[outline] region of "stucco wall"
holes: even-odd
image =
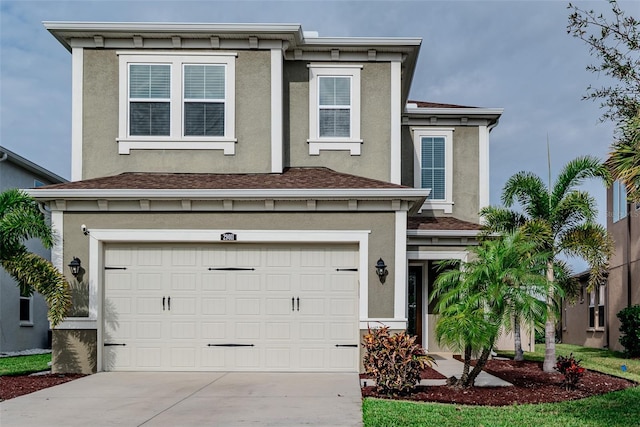
[[[433,212],[433,216],[452,216],[465,221],[479,222],[479,128],[470,126],[456,126],[453,135],[453,209],[451,214],[445,214],[442,210]],[[414,162],[417,155],[409,126],[403,126],[402,133],[402,185],[414,187]],[[434,126],[434,130],[441,127],[447,128],[451,126]],[[429,127],[422,125],[418,127]]]
[[[20,292],[17,284],[9,274],[0,266],[0,351],[16,351],[37,348],[45,348],[48,344],[48,334],[49,326],[47,318],[47,306],[43,297],[39,293],[34,294],[32,303],[33,311],[33,325],[20,325]],[[15,188],[25,189],[34,187],[34,179],[38,179],[41,183],[47,184],[52,183],[44,177],[25,170],[9,160],[0,162],[0,191]],[[46,249],[36,240],[31,240],[26,243],[28,250],[50,260],[50,250]]]
[[[97,360],[97,330],[54,330],[52,340],[52,373],[75,373],[90,374],[96,372]]]
[[[605,329],[599,329],[589,328],[589,295],[585,290],[584,298],[570,303],[565,302],[564,306],[562,322],[562,332],[561,339],[562,343],[597,348],[602,348],[606,347],[606,334]]]
[[[361,137],[363,141],[360,156],[351,156],[349,151],[332,151],[322,150],[318,156],[310,156],[308,143],[309,135],[309,70],[306,63],[301,61],[291,62],[287,61],[284,66],[284,105],[285,153],[285,166],[324,166],[334,170],[385,181],[390,181],[390,154],[391,120],[390,86],[391,82],[389,63],[364,63],[361,73]]]
[[[64,261],[70,260],[75,256],[83,260],[83,268],[88,269],[89,251],[89,237],[83,235],[79,228],[85,224],[91,229],[223,229],[228,231],[265,229],[271,230],[371,230],[369,237],[369,258],[367,267],[369,279],[369,317],[378,318],[393,318],[394,297],[395,247],[395,213],[253,213],[239,214],[217,213],[117,213],[102,214],[90,213],[64,213]],[[87,316],[86,304],[87,286],[89,275],[87,270],[79,282],[72,280],[75,291],[73,313],[77,316]],[[390,273],[384,285],[379,280],[373,268],[380,256],[384,259]],[[71,279],[68,269],[64,273]],[[366,317],[367,313],[361,313],[360,317]]]
[[[85,49],[84,54],[83,106],[83,179],[114,175],[125,171],[146,172],[179,172],[208,173],[271,172],[271,110],[270,84],[271,64],[269,51],[237,51],[235,91],[236,134],[237,142],[235,156],[225,156],[221,150],[133,150],[127,155],[118,154],[118,143],[119,79],[119,62],[115,50],[95,50]]]

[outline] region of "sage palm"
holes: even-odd
[[[53,327],[59,324],[64,318],[70,305],[70,293],[69,286],[63,275],[48,261],[35,254],[29,252],[24,244],[26,240],[34,238],[40,240],[45,247],[50,248],[53,244],[53,237],[51,229],[46,222],[35,201],[25,193],[19,190],[13,189],[0,193],[0,263],[7,272],[17,281],[23,295],[31,295],[34,291],[42,294],[49,308],[48,317]]]
[[[438,319],[435,330],[438,341],[464,354],[464,366],[462,374],[456,385],[463,387],[473,386],[475,379],[485,364],[501,331],[511,331],[513,317],[527,323],[543,323],[546,305],[537,296],[545,294],[548,283],[540,274],[548,256],[535,250],[536,244],[519,232],[481,241],[481,245],[469,248],[471,261],[460,264],[453,261],[444,261],[440,265],[443,270],[435,281],[431,301],[437,301]],[[473,353],[481,353],[475,367],[470,371],[471,357]]]
[[[487,230],[500,232],[516,227],[538,245],[538,249],[548,254],[546,265],[546,278],[551,283],[558,283],[558,275],[563,268],[559,256],[563,255],[582,258],[589,264],[590,276],[588,285],[591,290],[596,284],[603,283],[612,249],[612,243],[604,227],[595,222],[597,213],[596,201],[589,193],[578,188],[586,179],[600,179],[608,186],[611,182],[611,176],[607,168],[596,158],[589,156],[584,156],[572,160],[563,167],[555,181],[546,185],[541,178],[531,172],[520,172],[509,178],[504,187],[502,195],[502,202],[506,208],[496,207],[485,208],[480,214],[485,216]],[[557,287],[552,285],[546,295],[547,313],[545,325],[545,356],[543,368],[546,372],[553,372],[555,363],[555,334],[556,312],[559,305],[561,295],[554,291]],[[516,203],[520,206],[521,212],[510,210]]]

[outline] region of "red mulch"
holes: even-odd
[[[377,394],[374,386],[362,387],[362,397],[374,397],[459,404],[500,406],[516,404],[555,402],[578,399],[624,389],[638,385],[631,381],[592,371],[587,370],[581,380],[576,390],[566,391],[562,383],[563,376],[559,373],[546,373],[542,371],[542,363],[525,361],[517,362],[510,360],[488,360],[485,370],[490,373],[513,384],[513,387],[475,387],[467,389],[463,389],[447,386],[418,386],[414,392],[406,396],[392,397]]]
[[[432,368],[426,367],[421,373],[421,379],[446,379],[446,377]],[[360,379],[367,379],[371,377],[367,374],[360,374]]]
[[[31,375],[9,376],[0,376],[0,401],[9,399],[34,392],[46,388],[67,382],[85,376],[81,374],[46,374],[44,375]]]

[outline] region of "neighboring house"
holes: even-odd
[[[71,315],[53,334],[54,371],[154,370],[357,371],[360,364],[360,339],[369,326],[389,325],[393,330],[410,329],[430,351],[439,350],[433,337],[434,316],[428,300],[439,259],[467,259],[466,247],[477,242],[480,208],[489,204],[489,136],[503,110],[407,101],[421,43],[419,38],[326,38],[302,31],[300,25],[46,22],[45,26],[72,55],[72,182],[31,191],[52,210],[52,224],[64,237],[53,260],[77,289]],[[82,262],[80,272],[73,278],[67,265],[76,257]]]
[[[29,297],[21,295],[20,290],[13,278],[0,266],[0,352],[11,352],[37,348],[46,348],[48,344],[49,323],[47,317],[47,306],[43,297],[36,293]],[[67,182],[63,178],[5,148],[0,145],[0,192],[10,189],[21,188],[32,188],[51,184]],[[36,240],[26,242],[28,250],[50,260],[51,251],[45,248]]]
[[[620,342],[620,323],[617,314],[626,307],[640,304],[640,204],[628,203],[625,186],[618,181],[614,182],[607,190],[607,230],[614,242],[614,252],[609,263],[608,279],[606,285],[601,286],[589,293],[584,289],[583,307],[566,307],[568,320],[562,326],[567,329],[563,335],[563,341],[593,347],[603,347],[622,352],[623,348]]]
[[[560,330],[557,336],[562,343],[597,348],[603,348],[608,347],[606,325],[609,323],[606,318],[605,303],[607,299],[607,286],[603,284],[590,291],[588,289],[589,270],[575,275],[580,285],[580,291],[575,300],[567,300],[563,301],[560,323]]]

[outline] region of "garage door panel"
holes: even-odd
[[[208,274],[202,274],[202,292],[224,292],[228,290],[227,285],[226,275],[223,273],[212,273]]]
[[[195,291],[197,288],[196,284],[197,280],[196,274],[192,273],[171,273],[170,289],[178,291],[184,290],[189,291]]]
[[[203,315],[208,315],[219,316],[227,314],[227,308],[228,304],[227,302],[227,298],[202,298],[201,302],[202,312]]]
[[[136,290],[143,291],[162,291],[164,287],[163,280],[163,275],[160,273],[136,273],[135,278]]]
[[[237,298],[235,301],[235,314],[240,315],[257,316],[261,314],[261,302],[259,298]]]
[[[335,345],[358,345],[358,272],[337,272],[335,268],[357,268],[357,249],[353,246],[331,245],[278,245],[236,244],[231,242],[222,244],[109,244],[105,250],[105,256],[115,267],[124,266],[128,259],[127,270],[105,270],[104,341],[126,343],[126,347],[105,347],[105,368],[115,370],[246,370],[313,371],[332,370],[355,371],[358,367],[357,348],[342,348],[337,353]],[[161,306],[165,297],[165,311]]]
[[[255,340],[260,339],[261,335],[261,327],[262,323],[258,322],[235,322],[235,332],[234,336],[241,340]]]
[[[255,292],[260,291],[261,287],[261,276],[257,274],[238,273],[236,279],[236,291],[248,291]]]

